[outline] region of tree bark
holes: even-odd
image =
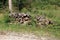
[[[12,0],[8,0],[9,4],[9,11],[12,12]]]

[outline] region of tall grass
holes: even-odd
[[[46,34],[47,35],[51,35],[51,34],[57,37],[57,36],[60,37],[60,6],[59,8],[60,3],[59,5],[60,0],[45,0],[47,1],[43,0],[35,0],[37,1],[33,1],[32,5],[31,3],[31,7],[30,11],[25,8],[22,9],[21,12],[27,13],[31,15],[32,17],[31,16],[31,21],[30,25],[26,24],[22,25],[24,24],[15,23],[9,24],[10,20],[11,20],[8,16],[9,13],[8,10],[3,12],[3,10],[1,14],[0,12],[0,31],[10,31],[23,32],[32,32],[39,35],[42,35]],[[50,19],[54,22],[54,25],[51,25],[45,26],[41,28],[41,26],[36,26],[35,17],[37,15],[43,15]]]
[[[6,31],[10,31],[23,32],[32,32],[39,35],[42,34],[40,35],[45,35],[46,34],[47,35],[51,35],[51,34],[56,36],[59,37],[60,37],[60,10],[36,10],[38,11],[33,12],[35,11],[31,11],[30,14],[32,17],[31,16],[31,21],[30,25],[26,24],[22,24],[16,23],[9,24],[10,20],[8,16],[9,13],[8,12],[4,14],[3,13],[0,17],[0,31],[3,31],[1,30]],[[47,18],[51,19],[54,23],[54,25],[51,25],[45,26],[41,28],[41,26],[36,26],[36,22],[34,21],[35,19],[36,14],[37,15],[45,15]],[[28,12],[27,10],[26,12]],[[49,34],[47,34],[47,33],[48,33]]]

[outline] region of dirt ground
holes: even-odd
[[[43,36],[39,36],[39,37],[31,33],[32,34],[25,33],[21,33],[9,32],[8,33],[0,32],[0,40],[60,40],[53,37]]]

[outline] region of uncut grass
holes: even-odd
[[[33,32],[33,33],[41,35],[45,34],[48,35],[45,33],[49,33],[55,36],[60,37],[60,10],[38,10],[37,12],[36,10],[36,14],[33,10],[30,14],[33,18],[32,19],[32,25],[29,25],[25,24],[27,25],[22,25],[18,23],[16,24],[8,24],[7,21],[8,23],[8,18],[6,18],[6,15],[5,17],[3,13],[0,17],[0,30],[3,31],[10,31],[23,32]],[[41,28],[40,25],[38,28],[36,25],[34,21],[34,18],[37,14],[42,15],[44,15],[50,19],[53,19],[51,20],[55,22],[53,23],[58,25],[49,25]]]

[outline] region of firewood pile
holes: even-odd
[[[40,25],[46,25],[53,24],[53,22],[49,19],[44,16],[40,15],[38,15],[37,17],[36,15],[37,24]]]
[[[23,13],[12,13],[8,15],[10,16],[8,17],[15,19],[15,21],[16,21],[22,24],[30,21],[31,23],[32,18],[31,20],[31,15]],[[53,24],[53,22],[49,19],[44,16],[40,15],[38,15],[34,18],[36,19],[36,23],[39,25],[46,25]],[[34,20],[34,19],[33,18],[33,20]]]
[[[19,13],[12,13],[8,15],[10,16],[8,17],[15,19],[15,21],[16,21],[22,24],[23,23],[24,23],[30,20],[31,16],[29,14]]]

